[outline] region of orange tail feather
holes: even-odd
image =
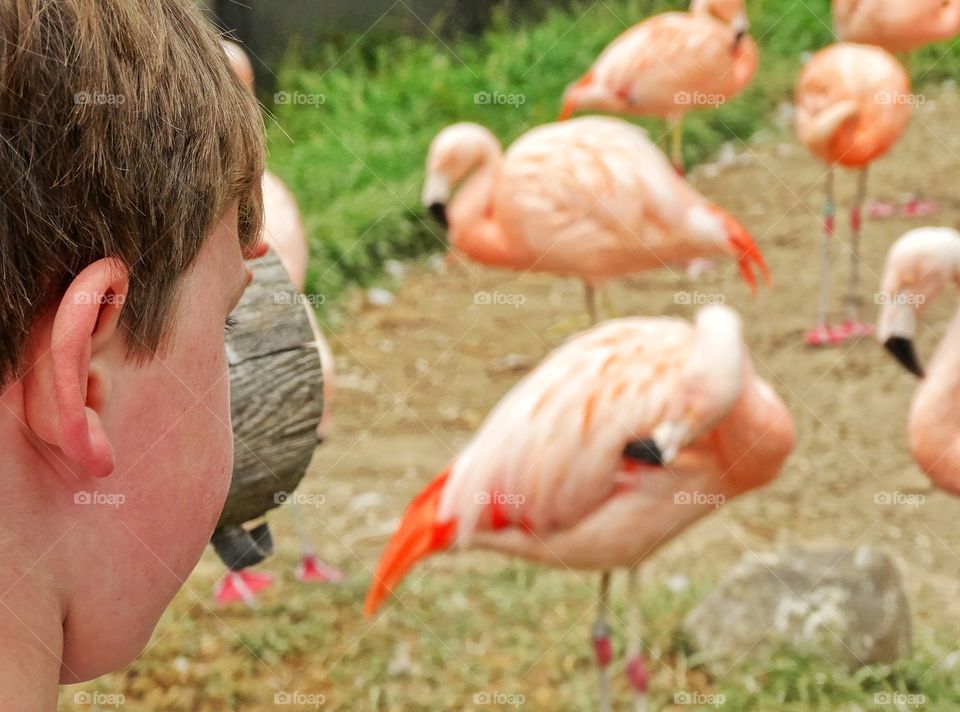
[[[380,560],[364,604],[364,615],[373,615],[395,587],[418,560],[449,548],[452,543],[456,528],[456,519],[438,523],[437,518],[442,493],[449,475],[449,468],[434,479],[409,505],[397,529],[390,540]]]

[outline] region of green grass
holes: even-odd
[[[463,576],[472,564],[460,560],[456,570],[434,570],[429,577],[408,579],[402,603],[373,623],[356,615],[366,582],[353,578],[341,587],[297,590],[289,579],[262,599],[259,612],[236,608],[216,612],[181,595],[165,615],[161,630],[173,625],[173,632],[158,636],[150,649],[151,666],[62,690],[64,709],[80,711],[83,705],[67,706],[78,690],[125,695],[124,710],[268,709],[277,689],[325,694],[328,703],[320,709],[429,711],[507,709],[511,707],[471,705],[476,692],[497,691],[525,698],[518,710],[592,710],[596,697],[595,675],[588,635],[595,599],[596,577],[547,570],[531,564],[501,565],[491,572],[492,557],[472,560],[483,576]],[[960,695],[960,678],[955,671],[955,642],[947,632],[921,628],[915,634],[913,654],[893,666],[873,665],[849,673],[799,651],[779,650],[757,664],[743,664],[715,682],[696,667],[696,659],[677,632],[685,615],[715,583],[706,577],[679,592],[655,585],[645,587],[640,602],[651,665],[650,709],[677,712],[715,709],[740,712],[855,712],[922,709],[926,712],[956,711]],[[629,695],[623,675],[625,607],[619,578],[615,584],[611,620],[615,657],[613,681],[617,709],[625,709]],[[412,664],[408,669],[390,671],[399,645],[407,646]],[[673,704],[685,693],[704,704]]]
[[[683,6],[678,0],[607,0],[548,12],[541,20],[517,26],[498,16],[483,37],[446,42],[427,32],[423,38],[392,37],[374,32],[363,38],[344,38],[319,48],[292,48],[279,75],[278,90],[322,95],[325,102],[316,106],[276,105],[272,96],[262,96],[265,106],[277,116],[269,122],[270,165],[298,196],[312,242],[313,257],[308,280],[310,290],[326,296],[329,305],[350,284],[366,285],[376,280],[385,259],[412,257],[441,247],[442,233],[424,216],[418,202],[426,150],[435,133],[451,122],[469,120],[484,123],[507,143],[535,125],[554,120],[564,87],[587,69],[600,50],[625,27],[652,13]],[[831,42],[829,0],[751,0],[752,33],[762,49],[761,66],[754,84],[740,97],[717,110],[692,114],[686,125],[685,161],[701,162],[726,141],[745,140],[768,122],[776,105],[788,99],[803,53]],[[912,58],[912,73],[921,83],[954,76],[960,64],[960,52],[954,47],[930,47]],[[477,105],[473,95],[482,91],[521,95],[522,106]],[[645,122],[656,138],[664,131],[657,122]]]

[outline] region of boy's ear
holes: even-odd
[[[44,331],[35,342],[37,350],[29,370],[22,380],[27,424],[40,439],[61,451],[70,464],[87,474],[104,478],[113,472],[115,465],[113,447],[101,420],[101,414],[110,399],[112,368],[115,361],[108,356],[126,348],[123,335],[118,327],[120,315],[128,293],[128,270],[117,259],[101,259],[85,268],[71,283],[52,316],[38,325]]]

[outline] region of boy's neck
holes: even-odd
[[[0,649],[0,689],[12,694],[0,695],[0,712],[52,712],[57,706],[63,644],[62,616],[58,598],[25,561],[12,568],[0,563],[2,582],[0,586],[0,640],[4,641]],[[6,561],[8,557],[4,555],[0,561]]]
[[[46,474],[41,471],[45,465],[26,437],[19,388],[16,384],[0,396],[0,439],[3,443],[3,456],[0,460],[0,642],[0,689],[14,694],[0,695],[0,712],[11,710],[30,712],[56,709],[63,648],[63,621],[65,616],[57,584],[51,575],[50,560],[60,558],[48,538],[49,529],[31,517],[25,494],[38,491],[37,482]]]

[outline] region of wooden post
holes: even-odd
[[[255,278],[232,315],[237,324],[226,339],[231,389],[231,412],[234,435],[234,469],[229,493],[213,542],[227,566],[250,565],[254,539],[250,537],[251,551],[237,551],[238,537],[241,544],[248,540],[240,525],[263,516],[269,510],[284,503],[303,478],[317,443],[315,430],[322,414],[323,377],[319,354],[304,303],[275,253],[271,251],[263,258],[250,263]]]

